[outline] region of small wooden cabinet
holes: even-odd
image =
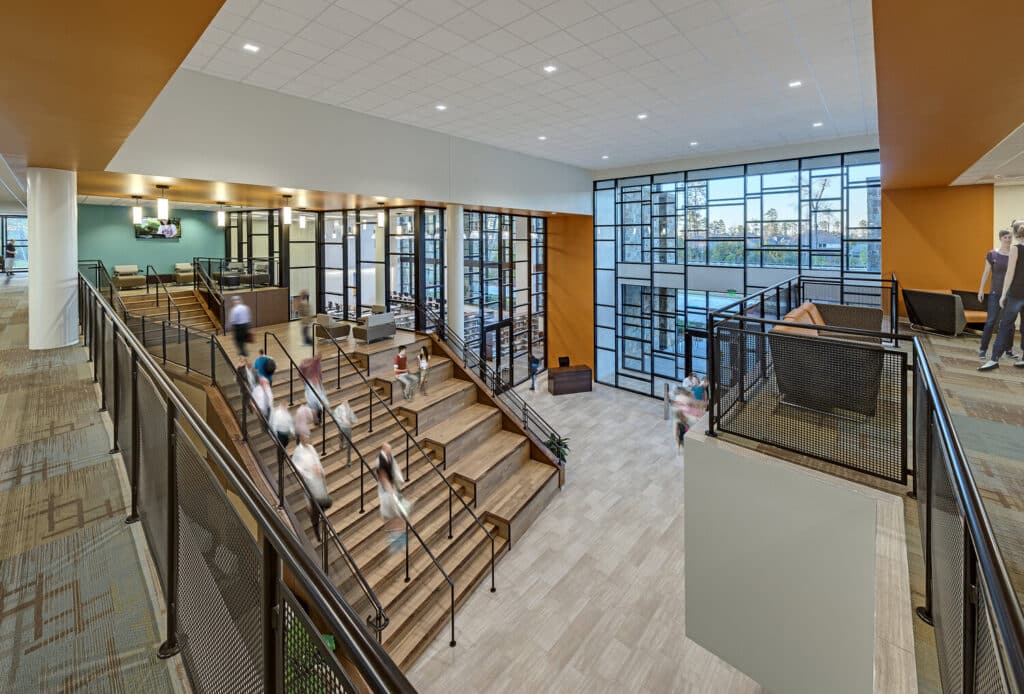
[[[556,395],[592,391],[592,371],[590,367],[585,365],[575,365],[566,367],[549,368],[547,379],[549,394]]]

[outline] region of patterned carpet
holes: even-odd
[[[942,389],[956,429],[968,456],[972,471],[992,523],[1003,558],[1019,598],[1024,602],[1024,369],[1013,368],[1010,360],[1004,358],[999,369],[988,372],[975,371],[981,362],[976,358],[980,339],[974,335],[951,338],[929,335],[923,337],[937,379]]]
[[[109,454],[110,440],[98,411],[98,400],[84,350],[78,347],[30,352],[27,348],[27,293],[24,279],[0,286],[0,365],[0,482],[0,674],[0,692],[175,692],[168,665],[155,656],[162,637],[131,527],[124,524],[127,502],[121,483],[120,461]]]

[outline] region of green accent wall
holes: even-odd
[[[176,210],[172,201],[170,214],[181,219],[181,240],[135,239],[130,207],[79,204],[78,209],[78,254],[80,259],[101,259],[109,271],[113,265],[135,264],[143,271],[148,263],[161,273],[171,273],[174,263],[189,262],[195,257],[224,257],[224,230],[217,227],[215,213],[210,211]],[[155,213],[152,202],[144,208],[144,214],[151,215]]]

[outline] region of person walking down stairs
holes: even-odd
[[[351,466],[351,439],[353,428],[358,422],[358,418],[349,405],[347,400],[343,400],[333,411],[339,428],[340,442],[340,446],[347,450],[347,458],[346,467]]]
[[[380,513],[385,523],[385,529],[388,533],[388,543],[392,552],[399,552],[405,548],[406,538],[403,527],[408,520],[408,513],[412,505],[402,497],[401,492],[404,481],[399,468],[394,458],[390,444],[385,441],[379,453],[377,470]]]
[[[318,541],[322,540],[320,524],[320,514],[316,512],[317,506],[322,511],[329,509],[333,502],[327,490],[326,477],[318,454],[314,446],[306,442],[299,441],[292,454],[292,461],[299,473],[302,477],[310,496],[309,501],[309,512],[315,535]]]

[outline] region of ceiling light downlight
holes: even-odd
[[[161,220],[167,220],[169,217],[169,202],[166,196],[166,192],[170,187],[167,185],[157,185],[156,187],[159,192],[157,200],[157,218]]]
[[[602,160],[607,160],[609,159],[609,155],[606,154],[601,156]]]
[[[300,229],[306,229],[307,221],[307,216],[305,213],[304,208],[300,208],[298,219],[298,224]]]
[[[554,65],[549,65],[543,66],[543,71],[546,73],[550,74],[556,72],[558,68]]]
[[[219,208],[216,213],[216,226],[220,228],[226,227],[226,217],[225,202],[218,202]]]
[[[440,104],[435,105],[435,110],[439,111],[443,111],[447,110],[448,107],[444,104]]]
[[[544,141],[547,140],[547,136],[543,135],[541,135],[536,138],[540,141]]]
[[[648,114],[646,113],[640,113],[635,117],[639,120],[644,120],[648,118]]]
[[[697,141],[692,141],[689,143],[690,147],[695,147],[699,145],[699,142]]]
[[[290,203],[291,195],[283,195],[284,203],[281,209],[282,219],[282,224],[286,225],[290,225],[292,221],[292,210]]]
[[[802,81],[799,80],[789,81],[788,86],[791,88],[798,88],[802,86]]]
[[[819,122],[821,121],[812,123],[812,127],[815,128],[819,128],[823,126],[824,125],[823,122]]]
[[[260,46],[250,43],[245,43],[243,46],[243,50],[254,54],[260,52]]]
[[[138,225],[142,223],[143,213],[140,196],[133,196],[134,204],[131,210],[133,224]]]

